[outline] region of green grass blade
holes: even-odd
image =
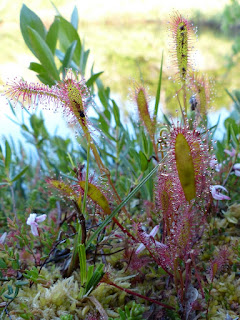
[[[79,244],[79,254],[80,270],[81,286],[83,286],[86,282],[87,277],[87,273],[86,256],[86,252],[84,244]]]
[[[20,171],[20,173],[19,173],[10,181],[13,182],[17,181],[20,177],[24,175],[27,170],[28,170],[29,166],[27,165],[25,168]]]
[[[79,19],[78,10],[75,4],[71,17],[71,23],[76,30],[78,30]]]
[[[154,114],[154,119],[158,118],[157,117],[159,105],[160,98],[161,88],[162,76],[163,60],[163,51],[162,53],[161,64],[159,76],[158,86],[157,91],[155,103]]]
[[[87,281],[86,279],[87,285],[91,279],[93,275],[94,270],[94,266],[92,265],[91,264],[88,268],[87,273]]]
[[[122,203],[118,205],[116,209],[112,212],[94,232],[89,239],[86,244],[86,249],[89,247],[92,242],[103,229],[110,223],[112,219],[127,203],[139,190],[157,171],[163,160],[165,160],[165,158],[163,158],[159,164],[144,178],[134,190],[130,193],[129,194]]]
[[[237,102],[233,95],[229,92],[229,90],[225,88],[225,90],[230,97],[233,101],[233,102],[237,104]]]
[[[98,265],[97,265],[96,269],[93,274],[91,278],[87,283],[86,288],[86,295],[87,293],[89,294],[98,284],[102,278],[104,274],[103,268],[104,270],[104,264],[102,263]]]

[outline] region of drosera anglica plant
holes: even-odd
[[[212,149],[208,130],[201,125],[200,112],[196,112],[195,121],[188,118],[187,109],[186,88],[190,71],[189,52],[191,24],[184,18],[178,14],[172,23],[176,26],[174,33],[175,47],[182,89],[184,93],[183,100],[182,118],[176,123],[167,119],[167,126],[157,123],[157,114],[161,88],[161,71],[160,73],[155,108],[153,116],[149,110],[148,98],[144,86],[136,86],[135,101],[142,126],[136,126],[134,120],[134,138],[122,123],[118,106],[110,96],[110,89],[104,87],[101,81],[97,80],[97,93],[103,109],[99,111],[90,94],[94,91],[89,82],[76,75],[74,71],[64,69],[62,76],[49,86],[28,84],[22,80],[18,84],[15,80],[6,92],[13,98],[22,98],[23,103],[44,103],[47,108],[54,108],[63,112],[67,120],[76,124],[83,134],[81,140],[82,156],[73,157],[69,152],[67,159],[68,169],[62,174],[58,171],[48,172],[47,185],[57,191],[58,206],[49,212],[45,211],[48,217],[41,226],[45,232],[37,232],[37,218],[41,217],[28,211],[35,235],[23,236],[13,221],[11,225],[16,234],[20,244],[28,245],[27,249],[34,257],[35,266],[27,265],[21,252],[20,259],[14,252],[14,261],[18,262],[14,275],[19,271],[25,278],[30,280],[29,287],[21,291],[21,297],[27,296],[25,306],[18,306],[16,296],[12,302],[11,316],[22,314],[18,309],[32,310],[32,300],[28,298],[34,292],[34,301],[38,303],[38,310],[34,309],[37,315],[44,314],[42,308],[50,301],[47,313],[54,317],[74,316],[83,319],[87,317],[95,319],[113,317],[130,318],[134,316],[141,318],[141,314],[134,315],[135,306],[127,304],[130,294],[142,305],[144,301],[146,309],[151,305],[148,316],[185,320],[206,315],[211,308],[205,287],[209,284],[205,276],[206,266],[199,262],[199,255],[204,247],[201,241],[213,211],[217,208],[211,196],[212,177],[215,172],[212,167]],[[49,277],[59,266],[65,279],[59,278],[57,282],[43,280],[40,274],[49,272]],[[11,260],[6,248],[1,243],[0,248],[5,255],[0,262],[5,275],[9,276],[5,271]],[[102,131],[97,142],[93,139],[90,127],[92,121]],[[222,262],[211,257],[212,277],[217,275],[216,268],[220,270]],[[93,104],[99,118],[89,120],[87,111],[89,103]],[[71,38],[65,58],[74,54],[74,45]],[[92,166],[98,179],[98,183],[91,179]],[[145,209],[142,205],[144,200],[152,210]],[[75,56],[74,61],[69,58],[68,65],[76,65]],[[238,167],[234,168],[236,158],[231,165],[234,171],[238,171]],[[34,30],[29,33],[39,39]],[[24,216],[24,226],[29,230]],[[7,306],[3,313],[9,312]],[[59,17],[60,22],[67,23]]]
[[[118,204],[120,204],[121,200],[116,189],[111,180],[109,170],[104,165],[97,149],[92,139],[87,121],[86,108],[86,103],[89,99],[89,92],[86,86],[84,79],[82,79],[78,82],[70,69],[64,80],[57,85],[50,88],[46,85],[40,86],[29,85],[25,82],[20,81],[19,86],[16,81],[6,91],[6,95],[10,96],[13,99],[20,99],[22,96],[22,102],[30,102],[33,97],[35,102],[38,97],[39,102],[47,103],[56,101],[58,107],[60,107],[76,121],[80,126],[87,142],[88,146],[87,168],[89,163],[89,152],[91,147],[91,149],[101,174],[105,174],[111,187],[113,190],[113,194]],[[93,192],[94,187],[90,183],[88,191],[88,174],[87,174],[85,183],[83,200],[85,199],[83,207],[79,206],[80,197],[77,201],[73,198],[73,204],[77,213],[79,224],[79,229],[81,225],[81,235],[79,232],[79,241],[84,244],[86,240],[86,230],[84,213],[86,201],[86,195],[89,193],[91,188]],[[77,248],[78,242],[76,242],[71,262],[68,269],[67,274],[69,275],[76,266],[77,260]],[[69,192],[69,187],[63,184],[55,184],[55,187],[64,193]],[[114,222],[127,234],[131,237],[131,235],[118,221],[114,216],[113,218]],[[97,188],[95,190],[96,197],[100,199],[104,196],[102,194]],[[126,209],[124,209],[126,214]]]

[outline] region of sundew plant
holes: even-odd
[[[160,122],[158,116],[162,77],[163,55],[161,61],[154,108],[150,109],[150,97],[144,84],[135,80],[132,89],[132,104],[136,111],[134,116],[129,112],[128,125],[124,124],[119,107],[100,79],[102,72],[94,73],[93,67],[88,68],[88,52],[78,34],[78,11],[74,8],[70,22],[58,14],[47,31],[38,15],[23,4],[20,16],[20,26],[24,41],[38,61],[30,63],[30,69],[36,73],[40,82],[29,83],[23,79],[12,79],[6,84],[4,93],[15,117],[15,108],[21,108],[29,114],[29,124],[18,122],[27,141],[37,149],[37,160],[33,161],[25,151],[26,146],[20,144],[20,153],[16,151],[13,144],[6,139],[4,148],[0,149],[1,202],[0,239],[0,307],[2,319],[206,319],[237,319],[240,311],[240,281],[239,276],[240,248],[238,231],[240,215],[239,194],[240,159],[240,136],[239,121],[231,115],[225,122],[226,133],[222,141],[213,142],[216,126],[208,127],[208,112],[211,102],[211,85],[206,76],[193,70],[191,53],[195,33],[191,22],[178,13],[173,14],[169,26],[172,66],[178,87],[176,94],[176,120],[164,115],[164,122]],[[77,134],[78,148],[72,145],[71,140],[49,135],[42,118],[29,110],[38,107],[61,112]],[[236,115],[240,113],[240,102],[236,91],[228,94],[233,98]],[[95,109],[96,117],[88,115],[91,109]]]

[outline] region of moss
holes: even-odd
[[[79,294],[81,286],[79,272],[75,271],[71,277],[65,279],[61,277],[59,270],[54,268],[50,269],[42,268],[42,274],[48,281],[48,287],[45,287],[41,284],[34,284],[32,287],[26,286],[20,291],[16,299],[11,303],[10,314],[13,320],[22,319],[21,314],[26,314],[28,313],[34,316],[34,320],[47,320],[60,319],[61,316],[72,315],[74,319],[85,319],[88,313],[92,313],[97,310],[94,304],[87,298],[79,300]],[[109,316],[114,317],[118,316],[117,308],[124,306],[125,302],[126,293],[113,287],[104,283],[102,283],[91,293],[101,304]],[[129,288],[130,284],[127,277],[122,277],[122,270],[119,274],[115,271],[115,275],[120,276],[114,280],[119,285],[125,288]]]

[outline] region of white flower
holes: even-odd
[[[236,155],[236,151],[233,147],[231,151],[230,150],[224,149],[224,152],[230,156],[230,157],[234,157]]]
[[[240,177],[240,163],[237,163],[233,165],[233,169],[236,176]]]
[[[33,214],[30,214],[26,222],[27,224],[31,226],[31,231],[34,236],[39,236],[38,229],[38,222],[42,222],[46,219],[47,215],[45,214],[39,216],[38,217],[36,213],[31,213]]]
[[[4,244],[7,234],[7,232],[4,232],[0,238],[0,244]]]
[[[210,190],[214,199],[217,200],[230,200],[231,198],[221,193],[220,193],[219,189],[228,192],[226,188],[220,185],[216,185],[214,186],[210,186]]]
[[[145,235],[148,237],[154,237],[157,233],[159,229],[159,225],[155,226],[152,230],[149,235]],[[136,251],[136,254],[138,254],[143,251],[145,247],[144,244],[140,244]]]

